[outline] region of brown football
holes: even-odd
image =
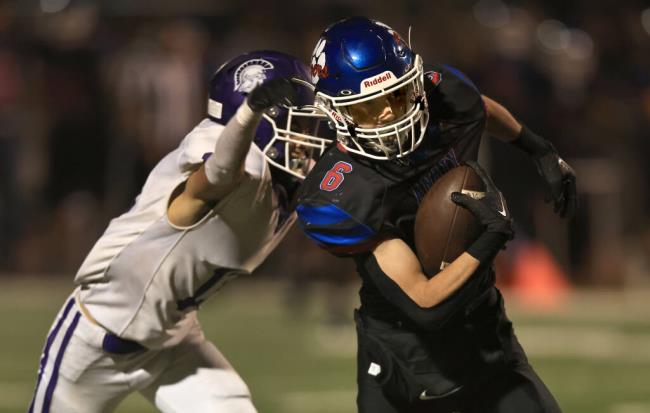
[[[483,182],[473,169],[467,166],[460,166],[451,170],[438,179],[428,191],[422,201],[417,212],[414,231],[416,251],[425,273],[429,276],[435,275],[465,251],[469,246],[480,234],[482,230],[480,223],[468,210],[455,204],[451,199],[451,193],[456,192],[462,192],[476,198],[483,197],[485,189]]]

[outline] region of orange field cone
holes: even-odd
[[[513,257],[512,263],[510,284],[511,292],[517,296],[525,305],[533,306],[539,309],[553,309],[563,302],[571,289],[565,273],[547,248],[539,243],[531,242],[523,244],[519,247]]]

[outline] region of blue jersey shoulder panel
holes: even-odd
[[[454,75],[466,84],[471,87],[476,91],[479,92],[479,90],[477,86],[473,83],[467,75],[458,69],[454,67],[449,65],[443,64],[442,67],[443,67],[448,71]]]
[[[302,203],[297,206],[296,210],[300,224],[304,232],[311,238],[321,244],[340,246],[341,245],[353,245],[361,243],[367,240],[377,234],[372,229],[362,223],[357,222],[352,216],[343,210],[336,206],[331,204],[321,205],[311,205]]]

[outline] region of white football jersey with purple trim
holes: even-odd
[[[166,212],[170,198],[174,192],[204,160],[213,151],[223,126],[206,119],[187,135],[178,148],[162,159],[152,171],[131,210],[113,220],[85,259],[75,278],[75,283],[81,286],[80,298],[92,316],[106,329],[124,338],[137,341],[150,348],[166,347],[177,343],[195,323],[195,309],[227,280],[235,275],[252,272],[269,254],[286,233],[295,219],[295,213],[282,222],[278,199],[272,187],[271,175],[261,150],[253,143],[245,161],[245,179],[197,223],[189,227],[181,228],[169,223]]]

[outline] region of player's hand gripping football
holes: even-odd
[[[542,156],[533,158],[538,171],[544,180],[547,187],[546,202],[553,202],[554,206],[554,212],[559,214],[562,218],[566,217],[571,218],[575,213],[577,206],[577,201],[576,178],[574,170],[553,150]]]
[[[261,112],[273,106],[280,104],[291,106],[297,99],[297,87],[292,81],[287,78],[274,78],[262,84],[251,91],[247,98],[247,102],[251,109],[256,112]]]
[[[480,199],[476,199],[466,194],[458,192],[452,193],[451,198],[453,202],[469,210],[480,222],[484,227],[486,232],[493,233],[502,234],[506,241],[512,239],[514,235],[514,231],[512,225],[512,219],[503,196],[484,169],[474,161],[467,161],[466,164],[474,170],[484,183],[485,187],[485,193],[484,197]]]

